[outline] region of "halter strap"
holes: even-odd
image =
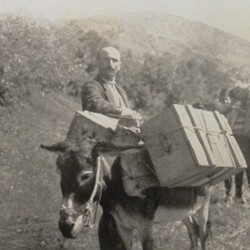
[[[102,179],[103,175],[101,165],[101,158],[99,155],[96,160],[97,168],[95,182],[94,187],[89,200],[87,203],[85,210],[83,211],[83,215],[82,219],[84,227],[88,227],[90,228],[94,227],[96,221],[97,215],[98,206],[100,203],[102,192]],[[96,196],[98,192],[98,189],[100,189],[99,196],[97,199],[97,201],[95,207],[94,206],[94,201]],[[94,213],[94,218],[93,216]]]

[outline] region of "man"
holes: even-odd
[[[119,118],[121,116],[129,116],[136,119],[140,119],[140,115],[135,111],[129,108],[129,103],[128,98],[123,88],[116,84],[116,74],[120,71],[121,67],[121,54],[116,48],[112,47],[105,47],[99,52],[98,57],[98,73],[94,80],[89,81],[85,83],[82,89],[82,93],[81,97],[82,101],[82,109],[107,115]]]
[[[220,100],[223,104],[223,101],[227,107],[223,112],[226,116],[232,129],[234,135],[245,158],[248,168],[247,167],[246,172],[248,183],[249,188],[250,186],[250,168],[249,170],[250,162],[250,120],[249,122],[250,117],[250,113],[248,113],[250,109],[250,91],[248,88],[236,87],[232,89],[227,94],[225,90],[222,89],[221,96]],[[243,196],[242,188],[243,186],[243,176],[244,172],[241,172],[235,176],[235,201],[238,203],[245,204],[247,203]],[[232,184],[232,180],[231,178],[225,181],[226,193],[226,201],[231,200],[230,196],[230,192]],[[222,94],[223,91],[226,93]]]

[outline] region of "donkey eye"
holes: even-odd
[[[91,176],[92,172],[93,171],[85,171],[85,172],[79,175],[78,177],[78,181],[81,182],[85,181],[86,180]]]
[[[89,178],[89,175],[87,174],[85,174],[80,177],[81,181],[83,181]]]
[[[83,174],[81,177],[82,182],[83,181],[88,179],[90,175],[89,172],[88,174]]]

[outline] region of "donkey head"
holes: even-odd
[[[82,215],[79,214],[80,209],[84,209],[82,205],[84,205],[90,197],[91,193],[93,189],[95,180],[94,175],[95,175],[93,166],[93,162],[91,153],[95,143],[94,141],[88,138],[84,138],[80,141],[75,142],[66,141],[57,143],[51,146],[47,146],[41,145],[41,147],[50,151],[59,153],[57,161],[57,167],[60,174],[60,181],[63,198],[62,207],[60,211],[59,227],[64,237],[71,238],[75,238],[82,227]]]

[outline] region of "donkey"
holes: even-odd
[[[103,210],[98,229],[99,242],[101,250],[128,250],[132,249],[132,236],[133,230],[137,230],[138,235],[142,245],[143,250],[153,250],[152,224],[155,222],[167,223],[173,221],[178,221],[182,220],[187,228],[190,240],[190,249],[194,250],[198,248],[198,242],[200,238],[201,249],[205,250],[207,237],[210,231],[209,211],[210,197],[210,186],[205,186],[201,188],[197,187],[186,187],[170,188],[158,186],[146,189],[144,193],[144,197],[134,197],[130,196],[125,192],[122,180],[121,165],[121,159],[125,154],[118,153],[130,148],[123,146],[116,146],[110,143],[97,143],[93,140],[86,137],[74,142],[65,141],[49,146],[40,145],[41,147],[50,151],[58,152],[59,156],[56,163],[61,177],[61,189],[63,197],[63,203],[60,211],[59,228],[65,238],[75,238],[78,234],[83,226],[90,226],[94,219],[91,216],[96,209],[94,205],[100,204]],[[108,157],[104,156],[106,153],[115,155],[114,160],[112,164],[107,164]],[[141,149],[145,157],[145,161],[150,164],[150,159],[146,149]],[[194,218],[193,214],[198,214],[197,219]]]

